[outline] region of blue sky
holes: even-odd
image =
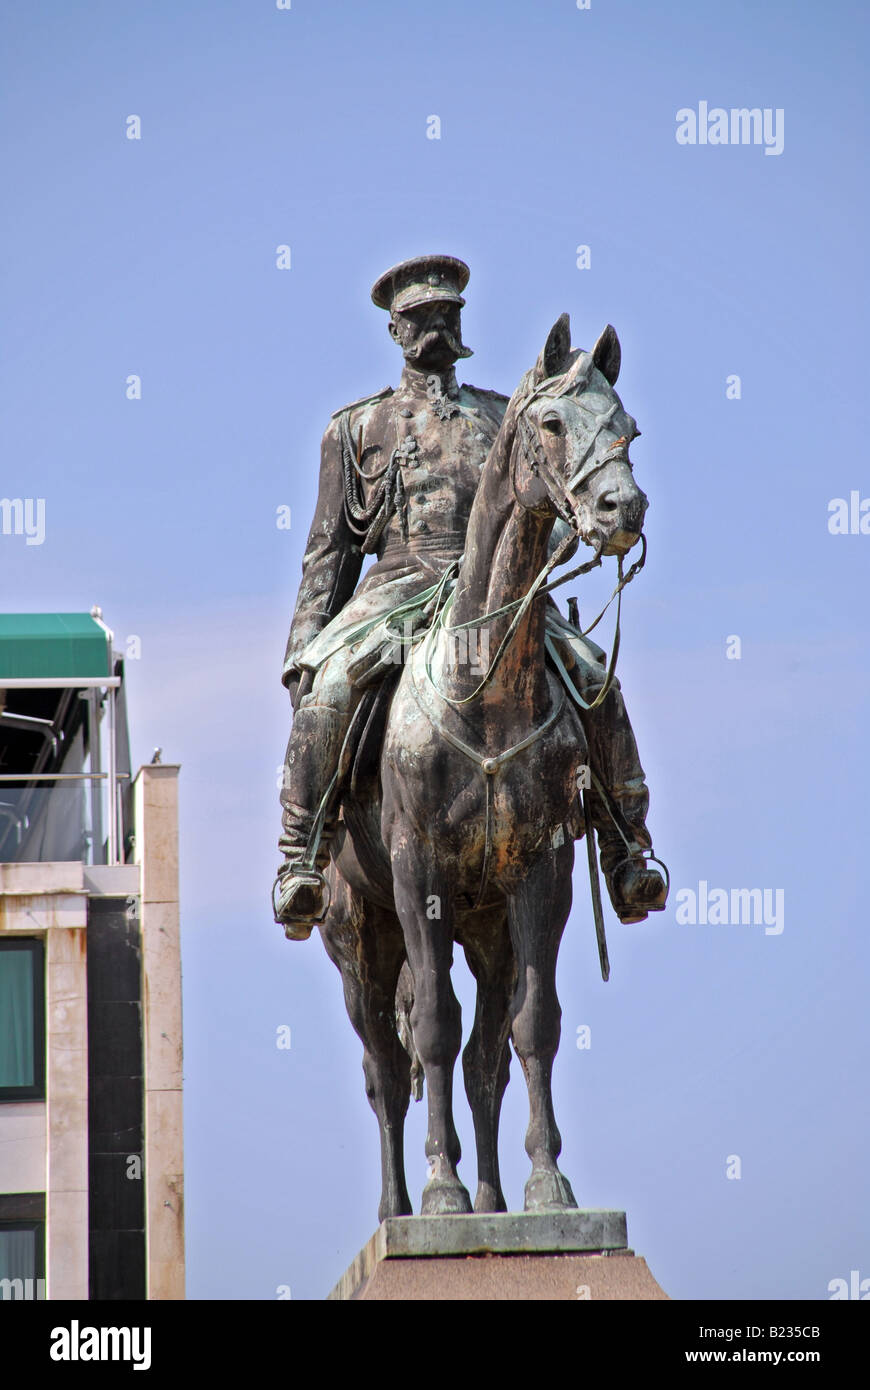
[[[181,769],[188,1295],[201,1298],[322,1298],[375,1227],[379,1184],[377,1129],[363,1093],[360,1047],[344,1012],[339,979],[319,943],[285,944],[267,906],[279,826],[276,782],[290,719],[279,673],[316,487],[320,437],[332,410],[397,379],[401,364],[368,288],[386,266],[422,251],[443,250],[470,263],[462,379],[510,394],[563,309],[584,348],[611,321],[623,342],[620,394],[644,433],[633,449],[637,479],[650,497],[648,567],[626,595],[620,674],[653,796],[649,825],[674,881],[670,909],[644,926],[623,929],[608,911],[612,981],[601,983],[582,862],[558,969],[564,1033],[554,1081],[565,1168],[583,1205],[626,1208],[631,1242],[674,1298],[825,1298],[830,1280],[870,1271],[866,1173],[868,536],[829,533],[829,501],[870,490],[859,404],[866,395],[866,7],[857,4],[605,2],[367,3],[165,0],[145,6],[32,0],[6,6],[2,22],[3,496],[46,499],[45,543],[0,535],[1,600],[7,610],[102,609],[121,649],[136,634],[142,657],[128,665],[132,739],[140,762],[158,745]],[[676,891],[702,882],[784,890],[785,929],[677,924]],[[678,145],[676,112],[702,103],[784,111],[782,154],[756,146]],[[499,1145],[509,1204],[522,1203],[526,1094],[515,1062]],[[424,1106],[409,1113],[406,1167],[415,1204],[424,1183]],[[456,1105],[466,1183],[475,1181],[470,1121],[462,1098]],[[584,612],[613,580],[609,574],[579,592]],[[468,1022],[473,998],[461,961],[454,972]],[[292,269],[276,269],[278,245],[291,245]],[[141,376],[142,400],[125,398],[129,375]],[[275,527],[278,506],[292,507],[290,532]],[[287,1024],[293,1047],[278,1051],[275,1029]],[[591,269],[577,270],[578,245],[591,247]],[[441,140],[425,138],[430,115],[441,117]],[[728,1155],[741,1157],[742,1177],[726,1178]],[[581,1024],[592,1027],[588,1051],[574,1045]],[[125,136],[131,114],[141,117],[141,140]],[[740,376],[741,399],[725,398],[731,374]],[[726,659],[726,638],[737,635],[743,655]]]

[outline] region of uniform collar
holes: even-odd
[[[403,369],[397,393],[417,397],[431,397],[429,382],[431,378],[436,377],[440,380],[440,392],[436,389],[436,393],[451,398],[458,397],[459,390],[454,367],[450,366],[438,373],[431,370],[421,371],[406,364]]]

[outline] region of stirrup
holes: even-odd
[[[608,874],[609,886],[613,883],[618,871],[625,865],[641,862],[645,865],[656,864],[664,871],[664,901],[659,904],[640,904],[636,906],[623,902],[618,906],[614,903],[614,908],[621,922],[626,925],[638,923],[646,919],[650,912],[665,911],[670,890],[670,877],[667,865],[650,851],[640,850],[637,854],[627,855],[614,866]]]
[[[272,901],[274,921],[284,927],[286,937],[291,940],[306,940],[311,934],[314,925],[324,920],[331,904],[331,889],[324,875],[319,871],[291,861],[278,874],[272,887]],[[310,888],[316,890],[320,900],[315,911],[308,914],[298,913],[288,914],[286,905],[283,910],[286,915],[281,915],[281,905],[279,900],[288,881],[294,881],[294,891],[300,888]]]

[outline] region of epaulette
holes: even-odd
[[[393,388],[388,385],[377,393],[358,399],[347,405],[332,413],[331,419],[335,419],[347,412],[370,403],[380,400],[393,394]]]
[[[484,388],[477,387],[468,383],[461,383],[461,389],[467,390],[479,395],[493,398],[501,402],[507,403],[511,398],[496,391]]]

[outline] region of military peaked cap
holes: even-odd
[[[469,268],[463,261],[451,256],[429,254],[405,261],[393,267],[380,276],[371,290],[372,300],[378,307],[397,312],[435,301],[454,302],[461,306],[466,303],[461,294],[470,276]]]

